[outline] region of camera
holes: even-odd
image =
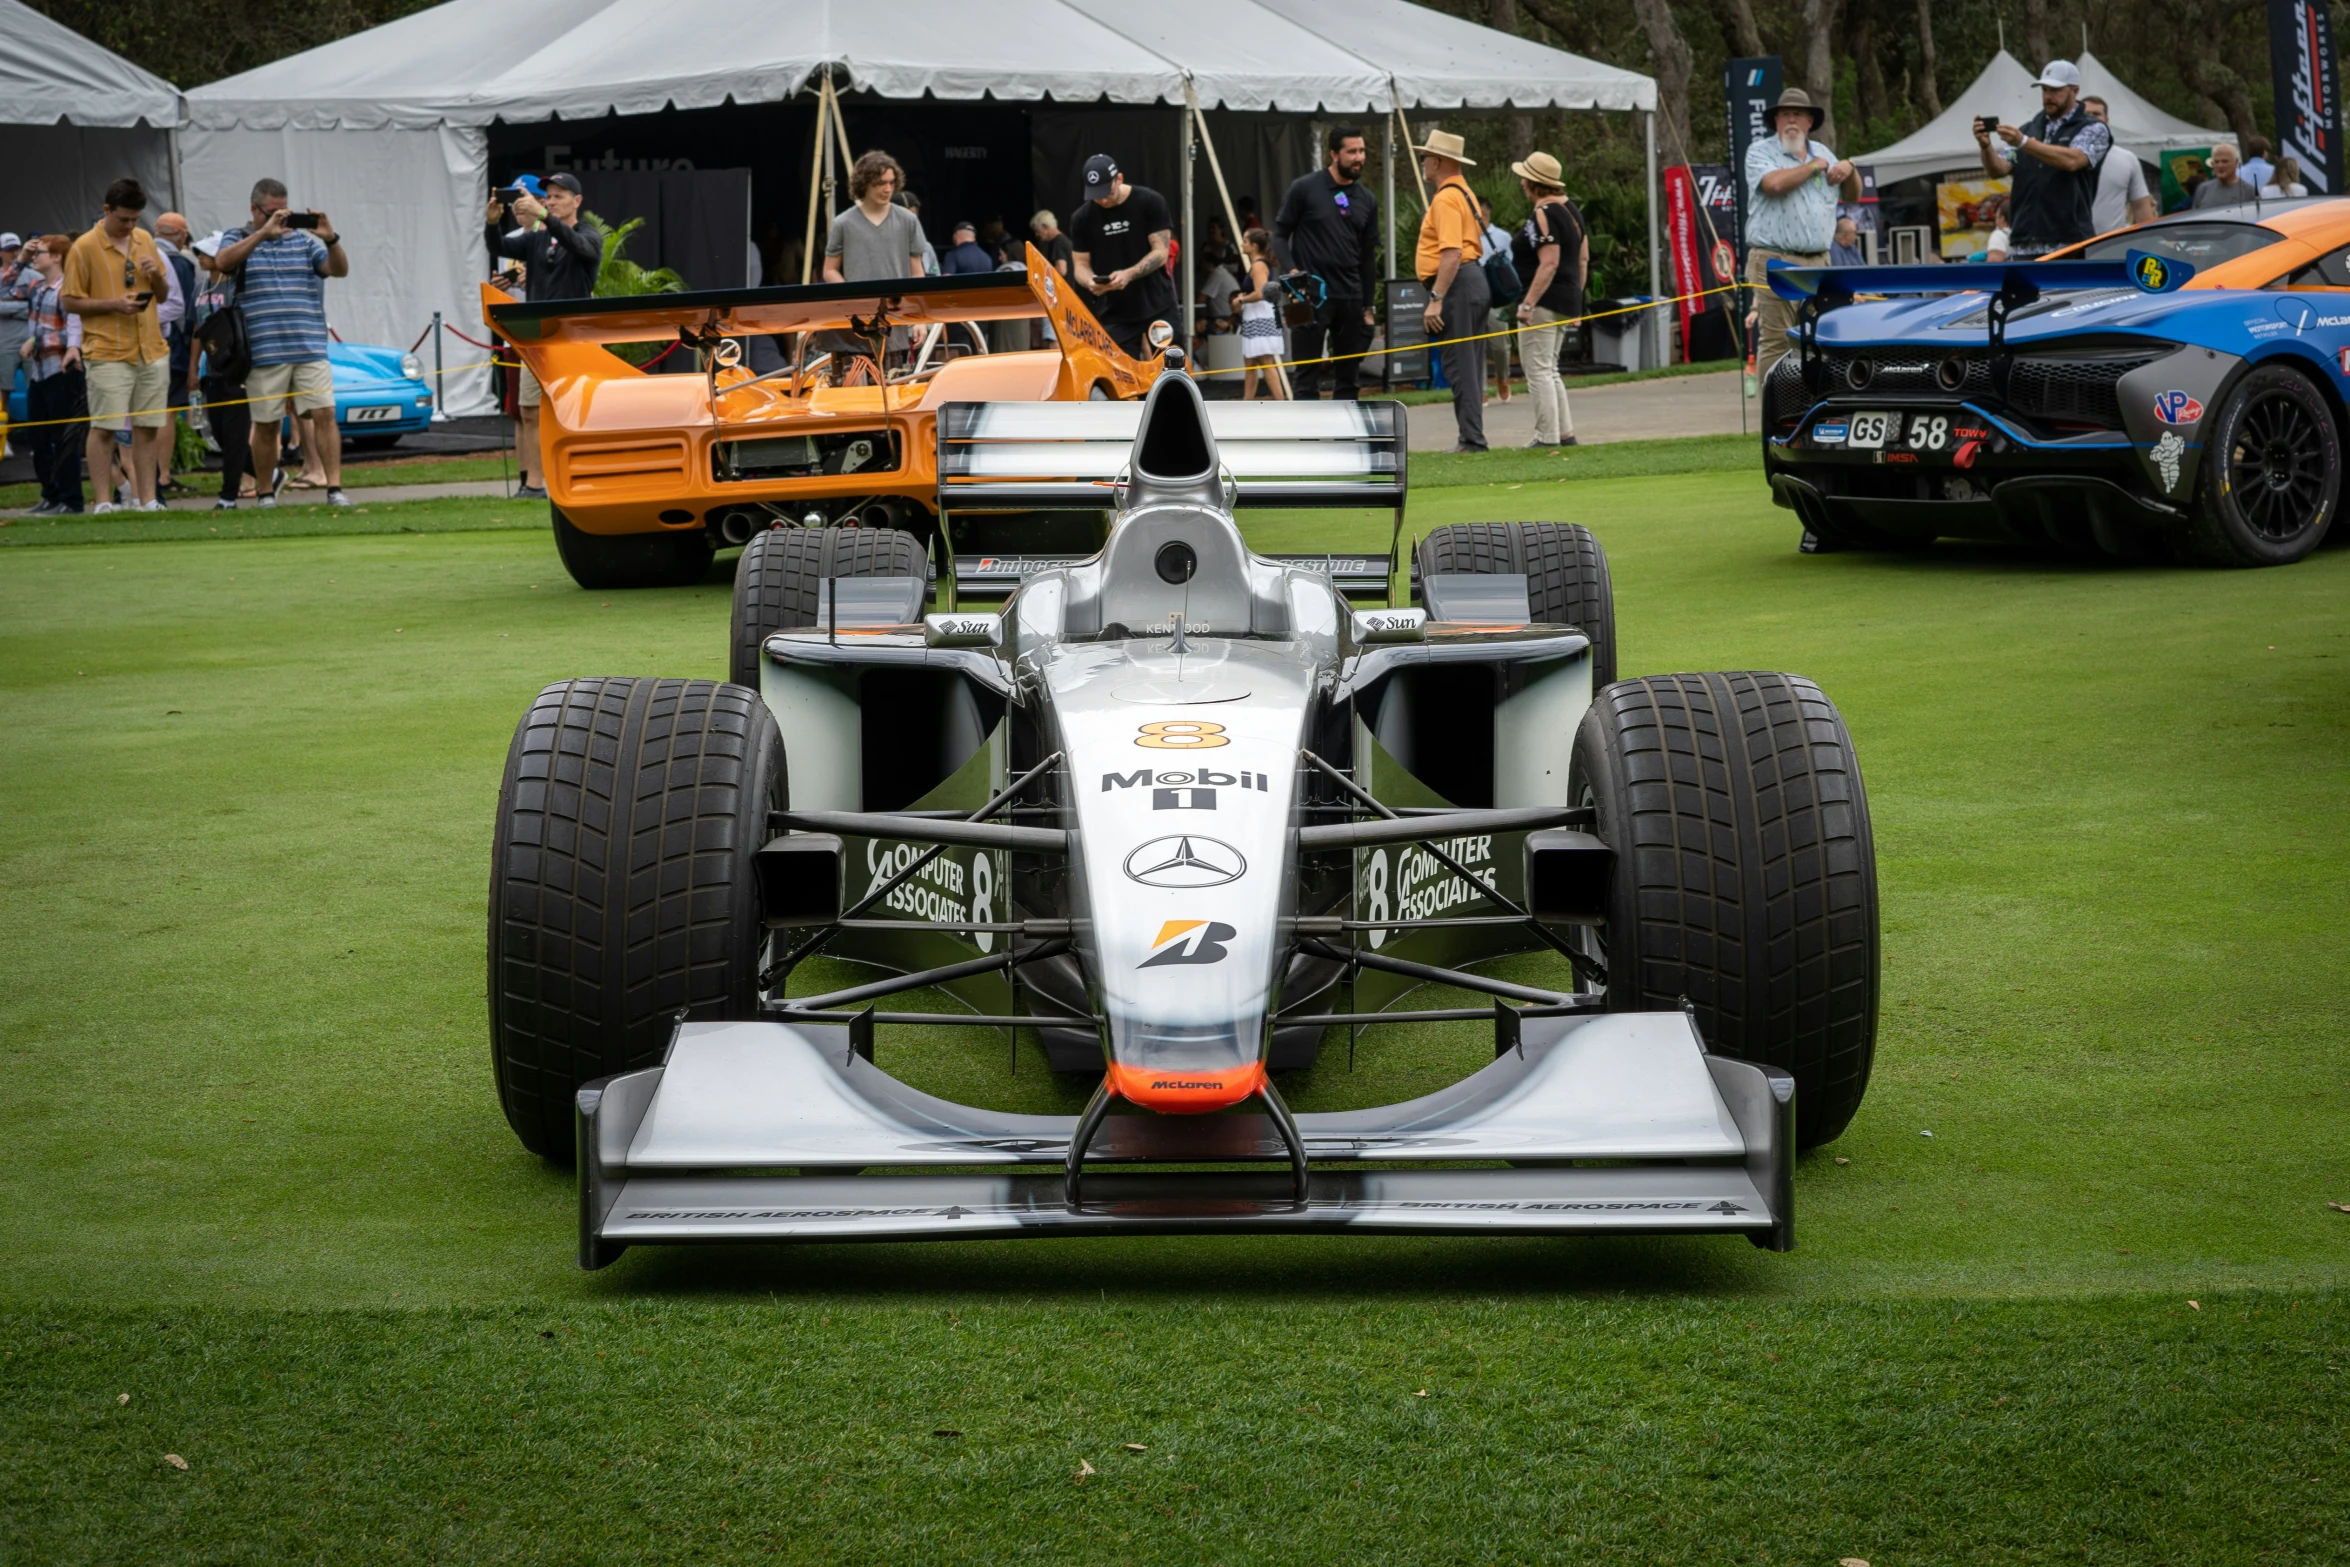
[[[1990,136],[1996,133],[2000,122],[1996,115],[1982,115],[1975,118],[1975,130],[1978,135]]]
[[[502,205],[512,206],[522,195],[523,191],[520,186],[510,185],[493,189],[492,199]]]
[[[319,226],[319,216],[315,213],[287,213],[284,226],[289,229],[314,230]]]

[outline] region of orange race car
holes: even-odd
[[[1032,246],[1024,272],[529,303],[484,284],[484,319],[541,383],[540,445],[556,541],[564,565],[582,586],[597,589],[689,583],[706,575],[713,553],[777,523],[890,527],[913,534],[927,553],[937,540],[934,414],[945,403],[1125,400],[1145,394],[1163,367],[1123,353]],[[1100,540],[1071,537],[1068,514],[957,516],[955,546],[980,549],[1091,548]],[[987,323],[1048,320],[1056,343],[1040,350],[988,352]],[[691,355],[696,373],[652,373],[611,350],[625,343]],[[781,367],[754,372],[747,344],[770,338]]]

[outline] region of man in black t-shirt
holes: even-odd
[[[1072,217],[1069,228],[1074,282],[1091,297],[1092,311],[1110,337],[1133,359],[1148,357],[1148,328],[1155,320],[1172,320],[1175,310],[1175,291],[1166,271],[1173,229],[1167,204],[1155,190],[1126,183],[1114,159],[1104,153],[1088,159],[1084,172],[1086,201]]]
[[[1288,189],[1274,221],[1274,233],[1287,243],[1296,267],[1323,277],[1328,293],[1326,320],[1297,329],[1295,348],[1299,364],[1294,391],[1298,399],[1318,399],[1325,374],[1335,379],[1334,397],[1350,401],[1358,396],[1361,355],[1370,348],[1377,271],[1378,209],[1375,196],[1359,181],[1367,155],[1365,137],[1357,126],[1339,125],[1327,137],[1328,167],[1297,179]],[[1337,363],[1324,359],[1325,344]]]

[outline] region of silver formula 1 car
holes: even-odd
[[[1780,673],[1703,673],[1616,680],[1607,563],[1583,528],[1549,523],[1450,525],[1416,546],[1411,607],[1353,607],[1330,572],[1252,554],[1232,515],[1244,506],[1403,505],[1402,411],[1390,404],[1213,405],[1172,373],[1141,404],[957,405],[938,420],[940,513],[1107,509],[1108,542],[1089,558],[1038,565],[996,613],[953,604],[925,615],[932,580],[913,542],[882,530],[782,529],[755,537],[737,578],[738,682],[587,678],[546,687],[517,728],[501,793],[488,932],[493,1059],[506,1116],[528,1148],[578,1165],[582,1264],[601,1267],[630,1244],[1257,1230],[1740,1233],[1773,1250],[1791,1247],[1794,1152],[1838,1136],[1860,1105],[1873,1055],[1878,983],[1877,899],[1868,807],[1844,723],[1813,683]],[[1081,1116],[1003,1114],[936,1099],[885,1071],[894,1027],[1036,1029],[1053,1066],[1097,1084]],[[1443,1092],[1370,1111],[1292,1114],[1278,1084],[1331,1040],[1400,1022],[1454,1024],[1492,1049]],[[815,994],[793,972],[818,951],[878,966],[886,978]],[[1476,973],[1483,960],[1532,951],[1556,958],[1547,986]],[[971,1011],[892,1011],[887,998],[936,986]],[[1485,1004],[1403,1004],[1429,984],[1467,991]]]

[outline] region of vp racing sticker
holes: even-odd
[[[2158,419],[2165,424],[2189,424],[2199,422],[2204,415],[2204,404],[2183,390],[2170,390],[2156,396],[2154,406]]]

